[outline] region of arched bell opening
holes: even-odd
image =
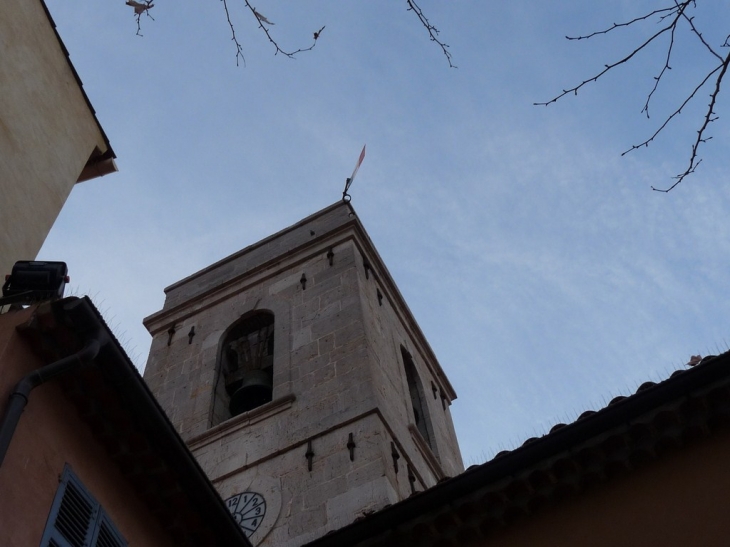
[[[268,312],[258,312],[243,319],[230,329],[223,341],[220,355],[221,361],[219,369],[219,387],[218,392],[224,391],[227,401],[227,417],[232,417],[251,410],[271,401],[273,392],[274,326],[274,315]]]
[[[435,454],[436,452],[436,447],[434,443],[434,435],[428,405],[423,386],[410,353],[401,345],[401,351],[410,401],[410,407],[412,411],[412,419],[422,437],[430,447]]]

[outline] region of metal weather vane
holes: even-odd
[[[359,158],[351,176],[352,177],[347,178],[342,198],[344,203],[349,203],[351,200],[351,196],[347,193],[365,157],[366,151],[366,145],[364,145],[360,154]]]

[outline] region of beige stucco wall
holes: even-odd
[[[40,0],[3,0],[0,7],[0,197],[0,274],[9,273],[14,261],[33,259],[37,254],[84,166],[94,151],[106,152],[107,144],[87,103]]]
[[[39,545],[64,466],[68,463],[84,485],[101,505],[130,545],[162,547],[174,544],[162,529],[102,447],[94,438],[88,426],[80,420],[76,409],[63,394],[58,384],[52,381],[33,390],[13,437],[4,461],[0,467],[0,545],[22,547]],[[28,318],[32,309],[0,315],[0,413],[4,413],[10,392],[22,377],[42,364],[16,332],[14,327]]]

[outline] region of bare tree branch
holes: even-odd
[[[134,12],[137,25],[137,30],[136,35],[141,37],[141,18],[142,14],[146,14],[148,17],[154,21],[154,18],[150,15],[149,10],[154,7],[153,0],[143,0],[143,2],[138,2],[135,0],[127,0],[125,4],[134,8]]]
[[[672,25],[670,36],[670,42],[668,46],[664,65],[661,70],[658,76],[654,77],[654,86],[648,95],[644,106],[641,112],[646,114],[646,118],[650,118],[649,111],[649,105],[654,94],[658,88],[662,78],[667,70],[671,70],[670,63],[671,57],[673,50],[675,37],[676,25]]]
[[[281,47],[279,43],[273,36],[269,27],[274,25],[251,4],[251,0],[243,0],[244,5],[251,13],[255,19],[258,26],[275,49],[275,55],[280,54],[289,58],[294,58],[297,54],[310,51],[315,47],[320,36],[325,27],[324,25],[313,33],[313,40],[310,46],[291,50],[287,50]],[[456,68],[452,61],[452,54],[447,50],[449,46],[439,39],[439,30],[431,23],[415,0],[406,0],[408,11],[413,11],[421,23],[428,32],[431,41],[435,42],[441,49],[450,67]],[[236,51],[236,61],[237,67],[241,61],[245,67],[246,62],[243,52],[243,47],[236,34],[235,27],[229,9],[228,0],[222,0],[226,19]],[[137,35],[142,36],[140,17],[144,12],[151,18],[148,10],[153,7],[153,0],[144,0],[140,3],[136,0],[126,0],[127,4],[134,7],[137,25]]]
[[[573,41],[585,40],[600,35],[609,33],[612,31],[622,27],[628,27],[638,22],[646,20],[657,14],[661,21],[671,13],[663,14],[666,12],[672,12],[676,9],[673,5],[671,7],[658,9],[644,15],[622,23],[615,23],[609,28],[593,32],[587,35],[573,36],[575,37],[566,36],[566,39]]]
[[[646,40],[627,55],[614,63],[604,65],[604,69],[572,88],[567,89],[547,102],[537,102],[532,104],[539,106],[546,106],[556,102],[560,99],[569,94],[577,95],[577,92],[587,84],[594,82],[611,70],[627,62],[653,42],[664,33],[673,31],[682,12],[674,14],[676,15],[667,26],[661,29]],[[575,38],[565,37],[570,40],[576,40],[587,39],[602,34],[606,34],[615,29],[628,26],[637,22],[645,20],[646,17],[639,17],[627,23],[618,24],[614,23],[612,27],[603,31],[595,32],[585,36],[580,36]],[[692,0],[688,0],[683,3],[682,11]],[[651,13],[659,13],[667,10],[656,10]],[[664,15],[662,19],[668,16]]]
[[[668,189],[651,188],[656,191],[667,192],[673,189],[688,176],[693,173],[701,162],[699,155],[700,146],[712,138],[707,135],[708,125],[718,119],[715,108],[723,80],[730,62],[730,53],[724,57],[716,51],[704,37],[696,25],[693,17],[688,15],[687,9],[697,7],[697,0],[671,0],[671,5],[650,12],[623,23],[615,23],[608,28],[578,37],[565,37],[570,40],[581,40],[591,38],[647,21],[654,20],[663,26],[618,61],[605,65],[603,69],[574,87],[566,89],[549,101],[533,104],[547,106],[570,94],[577,95],[578,91],[588,84],[596,81],[611,70],[630,61],[636,55],[658,40],[662,35],[669,34],[663,64],[647,96],[642,112],[649,118],[649,105],[668,71],[672,69],[671,62],[675,50],[677,34],[681,23],[686,23],[685,30],[700,41],[710,55],[717,59],[717,64],[711,67],[708,71],[670,114],[666,116],[649,138],[623,152],[622,156],[634,150],[645,147],[652,143],[701,91],[704,87],[712,82],[713,87],[710,93],[710,100],[691,148],[688,164],[685,170],[674,177],[675,181]],[[721,46],[728,48],[729,35]]]
[[[690,158],[688,166],[683,173],[675,176],[675,183],[666,189],[659,189],[652,186],[652,190],[666,193],[670,191],[685,179],[689,175],[693,173],[702,160],[698,156],[698,152],[699,146],[713,137],[705,137],[705,131],[710,123],[719,119],[714,110],[717,98],[720,92],[720,88],[730,62],[730,52],[725,58],[721,67],[720,73],[715,81],[715,86],[710,96],[711,99],[705,114],[702,126],[698,130],[696,139],[692,146]],[[718,69],[714,69],[703,82],[707,80]]]
[[[231,33],[231,39],[234,43],[236,50],[236,65],[239,66],[239,59],[240,57],[245,67],[246,63],[245,58],[243,54],[243,49],[241,45],[236,36],[235,29],[230,17],[230,14],[228,9],[227,0],[222,0],[226,17]]]
[[[679,107],[666,117],[664,121],[654,133],[647,139],[639,144],[633,145],[627,150],[622,153],[622,156],[634,150],[647,146],[660,134],[673,118],[680,114],[686,105],[695,97],[697,93],[704,85],[709,80],[712,75],[720,69],[720,67],[718,67],[705,76],[705,77],[692,91],[684,100]]]
[[[430,40],[436,43],[441,49],[446,58],[450,68],[457,68],[452,62],[452,55],[448,50],[449,46],[443,42],[438,38],[439,30],[433,25],[430,22],[416,2],[413,0],[406,0],[408,5],[408,11],[413,11],[416,15],[429,34]]]
[[[695,26],[694,23],[694,17],[689,17],[685,14],[682,15],[687,21],[690,26],[692,32],[698,37],[701,42],[711,54],[717,58],[720,62],[724,62],[724,58],[711,47],[705,40],[703,36]],[[728,47],[727,38],[723,44],[723,47]]]
[[[319,31],[315,31],[313,34],[314,38],[312,43],[309,47],[288,51],[281,48],[276,40],[271,35],[269,30],[264,24],[272,24],[255,9],[251,4],[249,0],[244,0],[246,7],[250,10],[257,22],[259,27],[264,33],[269,41],[275,48],[275,55],[280,53],[289,58],[294,58],[297,54],[312,50],[316,45],[321,32],[326,26],[322,26]]]

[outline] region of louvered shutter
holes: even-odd
[[[91,495],[67,465],[64,470],[59,488],[55,496],[41,543],[41,547],[126,547],[127,543],[116,529],[99,504]]]
[[[98,525],[96,531],[97,533],[91,544],[94,547],[127,547],[127,542],[122,537],[113,525],[106,514],[102,510],[101,512]]]

